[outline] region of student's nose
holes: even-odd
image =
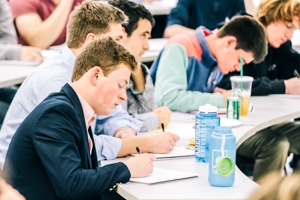
[[[119,99],[123,101],[126,100],[127,100],[126,87],[124,91],[123,89],[122,91],[119,95]]]
[[[143,46],[144,50],[149,50],[150,46],[149,48],[149,43],[147,39],[146,41],[145,41]]]

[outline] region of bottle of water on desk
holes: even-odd
[[[232,134],[231,127],[216,126],[210,138],[210,146],[209,153],[210,157],[209,164],[209,175],[208,180],[211,186],[225,187],[233,186],[235,173],[234,172],[235,167],[236,149],[236,137]]]
[[[217,107],[207,104],[204,106],[200,106],[199,109],[199,113],[196,117],[195,130],[195,157],[197,162],[208,162],[209,158],[209,142],[210,136],[214,130],[215,126],[220,126],[220,118],[217,114]]]

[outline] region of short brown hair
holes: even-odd
[[[258,7],[256,14],[256,18],[265,26],[267,26],[271,23],[276,21],[291,22],[293,21],[293,16],[299,17],[300,20],[300,1],[298,0],[263,0]]]
[[[69,20],[67,26],[67,37],[66,41],[69,48],[80,48],[83,44],[88,33],[93,33],[97,35],[100,34],[104,34],[109,31],[110,25],[112,23],[121,23],[119,24],[127,23],[128,19],[126,15],[121,10],[110,5],[99,1],[86,1],[79,5],[74,10],[70,15]]]
[[[227,36],[234,36],[237,40],[236,49],[241,49],[247,52],[251,52],[254,57],[254,63],[258,63],[263,60],[267,53],[267,39],[265,30],[262,24],[253,18],[248,16],[238,16],[234,17],[227,23],[217,32],[217,36],[220,38]]]
[[[103,36],[91,42],[85,46],[77,57],[75,63],[72,76],[72,82],[78,80],[90,69],[96,66],[98,66],[102,69],[104,76],[108,75],[113,71],[117,70],[119,64],[123,64],[133,71],[136,69],[137,64],[134,57],[121,45],[116,42],[111,38],[107,36]]]

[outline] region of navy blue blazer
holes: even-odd
[[[97,155],[94,147],[90,156],[87,133],[82,107],[80,102],[76,93],[70,85],[66,84],[59,93],[52,93],[33,110],[23,122],[17,130],[12,140],[8,150],[3,172],[7,175],[7,181],[23,195],[29,200],[77,199],[109,199],[116,194],[114,192],[109,192],[109,188],[120,182],[125,183],[129,181],[130,177],[130,172],[124,163],[118,163],[98,168]],[[94,143],[93,136],[89,128],[89,134]]]

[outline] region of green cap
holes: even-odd
[[[235,165],[235,164],[232,158],[228,157],[222,157],[218,159],[217,164],[217,169],[218,173],[222,176],[229,176],[233,173]]]

